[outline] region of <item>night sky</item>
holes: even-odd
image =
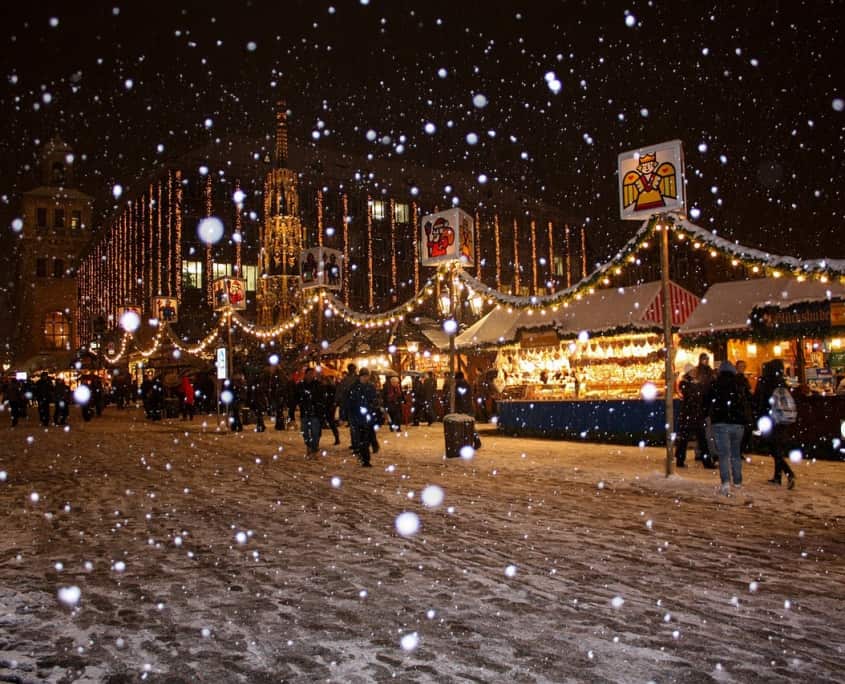
[[[317,1],[313,2],[99,2],[16,3],[3,9],[0,104],[4,126],[0,148],[0,192],[6,215],[15,216],[19,193],[34,186],[37,146],[56,133],[75,148],[78,184],[96,197],[101,215],[111,207],[111,188],[118,182],[131,190],[132,181],[160,163],[213,140],[272,135],[274,102],[284,95],[292,111],[291,134],[302,142],[380,158],[401,155],[409,161],[482,175],[563,207],[565,215],[588,218],[593,244],[621,245],[638,225],[619,221],[615,172],[619,152],[675,138],[684,141],[692,220],[729,238],[777,252],[804,256],[845,257],[841,239],[845,113],[843,80],[845,5],[837,1],[732,3],[676,2],[483,2]]]

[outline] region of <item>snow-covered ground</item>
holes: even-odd
[[[361,469],[349,454],[347,432],[316,461],[310,461],[296,432],[218,432],[213,418],[150,424],[139,413],[111,410],[87,425],[75,414],[71,429],[41,428],[33,422],[0,429],[0,681],[29,682],[452,682],[845,682],[845,463],[805,461],[798,466],[795,490],[770,486],[772,460],[757,456],[745,465],[745,488],[730,498],[718,496],[718,475],[694,463],[679,476],[663,477],[664,450],[510,438],[482,433],[483,447],[471,460],[444,460],[442,426],[411,428],[403,435],[383,435],[372,469]]]

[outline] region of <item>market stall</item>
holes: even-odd
[[[503,384],[503,399],[498,402],[498,425],[505,433],[567,436],[614,441],[658,441],[665,438],[665,407],[660,399],[665,393],[662,331],[662,298],[660,282],[651,282],[631,287],[603,290],[545,314],[511,311],[504,307],[494,310],[458,337],[457,343],[460,349],[498,347],[496,365]],[[699,298],[672,282],[670,288],[673,327],[682,324],[697,306]],[[685,350],[675,361],[682,366],[688,358]]]
[[[845,412],[845,396],[835,394],[845,372],[845,286],[837,283],[791,279],[760,278],[751,280],[721,283],[710,288],[699,306],[679,330],[684,346],[703,346],[711,349],[716,359],[743,360],[747,362],[747,374],[753,387],[765,363],[776,358],[783,360],[789,385],[797,402],[799,414],[796,434],[806,450],[823,455],[845,455],[842,447]]]

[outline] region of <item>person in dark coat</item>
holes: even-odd
[[[472,388],[466,380],[463,372],[459,371],[455,373],[455,412],[472,416],[474,419],[474,406]]]
[[[404,393],[401,387],[399,376],[393,375],[388,378],[383,391],[383,405],[387,410],[389,421],[389,426],[391,431],[400,431],[402,423],[402,408],[405,400]]]
[[[152,395],[153,381],[152,376],[148,375],[143,378],[140,388],[140,392],[146,417],[152,420]]]
[[[349,422],[353,451],[363,467],[371,467],[370,449],[373,445],[376,452],[378,444],[375,438],[375,430],[377,423],[376,413],[379,409],[377,403],[377,391],[370,381],[370,371],[366,368],[362,368],[359,372],[357,381],[353,384],[349,391],[346,402],[346,412]]]
[[[422,412],[420,416],[420,420],[425,420],[430,427],[436,418],[434,406],[435,406],[436,392],[437,391],[436,380],[432,371],[429,371],[425,379],[422,384],[421,394],[422,404]]]
[[[38,408],[39,418],[43,426],[48,426],[50,422],[50,406],[54,396],[54,386],[52,380],[47,372],[42,372],[39,379],[35,384],[34,393]]]
[[[160,421],[163,415],[165,391],[162,375],[158,374],[152,381],[151,387],[149,392],[150,396],[150,418],[154,421]],[[90,406],[92,402],[89,400],[88,405]],[[93,389],[92,391],[92,401],[93,399]],[[93,410],[93,405],[90,410]]]
[[[284,430],[286,426],[285,414],[286,414],[288,394],[287,389],[287,382],[281,369],[277,368],[270,377],[269,388],[270,405],[275,419],[274,428],[279,431]]]
[[[61,378],[57,378],[54,387],[54,399],[55,403],[53,420],[56,426],[63,426],[67,424],[69,413],[69,408],[72,401],[72,394],[70,388]]]
[[[744,396],[736,377],[736,369],[730,362],[724,361],[720,366],[718,375],[711,385],[705,396],[704,404],[710,418],[714,437],[720,457],[719,462],[722,495],[730,495],[731,478],[736,488],[742,487],[742,457],[740,448],[747,412]]]
[[[701,452],[704,467],[711,468],[716,467],[708,452],[708,445],[705,430],[705,414],[703,406],[703,395],[701,387],[693,378],[694,367],[688,364],[679,384],[679,388],[681,396],[680,410],[678,415],[676,427],[675,452],[676,467],[686,468],[685,460],[688,444],[691,439],[697,443],[697,450]]]
[[[318,455],[321,433],[322,421],[325,411],[323,404],[323,389],[316,379],[315,368],[309,367],[305,372],[303,380],[296,385],[295,397],[289,408],[290,420],[294,419],[296,406],[300,408],[301,430],[307,450],[306,458],[314,458]]]
[[[771,419],[770,408],[770,400],[776,388],[781,387],[787,387],[784,374],[784,365],[782,360],[774,359],[763,365],[762,374],[757,384],[753,399],[754,414],[760,426],[760,419],[765,416],[771,421],[771,428],[768,432],[761,430],[774,460],[774,476],[769,482],[776,485],[781,485],[782,475],[786,474],[788,481],[788,486],[791,490],[795,485],[795,475],[786,457],[793,433],[793,425],[778,424]],[[763,427],[767,427],[769,423],[763,423]]]
[[[346,414],[346,401],[350,389],[358,380],[357,372],[355,364],[350,363],[347,367],[347,372],[337,387],[334,399],[334,403],[339,407],[339,419],[341,422],[349,420]]]
[[[328,375],[322,377],[321,384],[323,391],[323,401],[322,403],[324,412],[323,419],[324,426],[330,429],[334,437],[334,445],[340,444],[339,434],[337,421],[335,417],[336,411],[335,397],[337,393],[337,386]]]
[[[221,398],[225,392],[229,393],[229,402],[228,406],[229,414],[229,425],[232,432],[243,432],[243,423],[241,414],[244,388],[243,384],[238,380],[233,378],[224,380]]]
[[[745,454],[749,452],[751,443],[752,425],[754,421],[753,408],[753,395],[750,382],[745,373],[747,365],[744,360],[737,360],[735,365],[737,372],[737,381],[745,399],[744,404],[747,408],[746,422],[741,447],[741,453]]]
[[[25,416],[24,409],[24,403],[25,401],[22,383],[15,379],[11,379],[6,387],[5,396],[9,404],[10,409],[11,427],[17,426],[20,418]]]
[[[266,428],[264,421],[264,414],[267,412],[269,403],[268,394],[269,381],[264,375],[253,378],[249,385],[249,407],[255,418],[256,425],[255,432],[264,432]]]

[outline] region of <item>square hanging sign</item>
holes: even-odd
[[[227,277],[221,277],[213,281],[214,309],[219,310],[229,307],[234,310],[246,310],[246,295],[245,282],[239,278]]]
[[[444,262],[458,261],[464,265],[473,265],[474,245],[474,219],[463,210],[456,208],[424,216],[421,221],[421,236],[420,243],[421,247],[420,260],[422,265],[434,265]]]
[[[331,290],[341,290],[343,278],[343,253],[337,250],[323,247],[315,247],[303,251],[300,255],[300,289],[325,288]]]
[[[641,148],[620,154],[618,160],[619,195],[620,199],[620,216],[622,220],[644,220],[661,213],[686,213],[683,146],[680,140],[670,141]]]

